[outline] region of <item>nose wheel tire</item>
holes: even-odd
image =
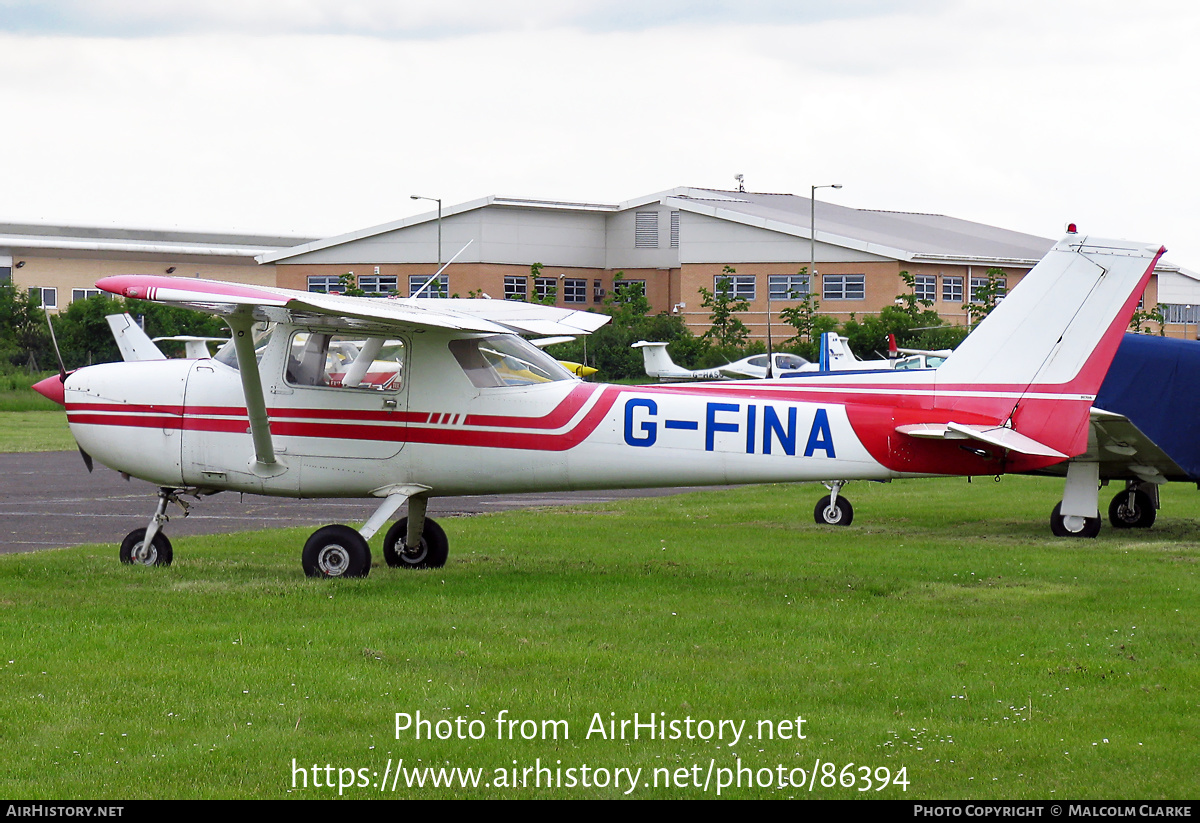
[[[838,497],[835,504],[831,504],[831,496],[827,495],[818,502],[814,511],[815,522],[820,525],[831,525],[846,526],[850,525],[853,519],[853,508],[849,501],[842,497]]]
[[[321,578],[354,577],[365,577],[370,573],[371,555],[368,544],[356,530],[343,525],[329,525],[317,530],[308,540],[303,548],[302,563],[306,576]]]
[[[1101,520],[1099,516],[1093,517],[1065,516],[1061,514],[1061,502],[1053,508],[1050,520],[1052,534],[1057,537],[1068,537],[1091,538],[1097,537],[1101,529]]]
[[[1157,512],[1149,495],[1139,490],[1133,493],[1134,503],[1129,505],[1129,491],[1121,491],[1112,499],[1109,509],[1109,518],[1113,526],[1117,528],[1149,528],[1155,521]]]
[[[408,517],[397,520],[388,531],[385,537],[383,548],[385,560],[390,567],[417,569],[443,567],[448,557],[448,539],[443,529],[433,519],[426,517],[419,545],[410,548],[405,545]]]
[[[122,563],[147,566],[170,566],[173,559],[173,550],[169,539],[160,531],[154,537],[149,546],[145,545],[146,528],[139,528],[129,533],[122,542],[120,548],[120,559]]]

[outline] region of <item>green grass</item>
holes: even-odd
[[[54,411],[12,411],[0,412],[0,453],[76,450],[77,446],[69,431],[66,412],[61,407]]]
[[[36,393],[31,387],[37,382],[53,373],[30,374],[20,371],[0,371],[0,411],[44,411],[61,410],[60,406]]]
[[[1200,665],[1197,648],[1199,499],[1193,489],[1170,486],[1155,529],[1133,533],[1106,528],[1096,541],[1049,538],[1046,518],[1062,482],[1008,477],[1002,483],[943,480],[849,486],[857,517],[848,529],[819,528],[811,520],[819,486],[772,486],[596,506],[444,520],[452,555],[445,569],[413,573],[376,566],[365,580],[308,581],[298,569],[305,529],[175,540],[176,565],[159,569],[120,567],[113,545],[0,557],[0,764],[0,795],[33,798],[334,797],[339,790],[311,787],[313,763],[336,784],[340,768],[383,772],[389,758],[420,766],[505,769],[535,766],[644,769],[633,797],[713,797],[716,789],[644,787],[655,769],[730,768],[812,769],[816,762],[904,771],[909,787],[859,793],[855,788],[730,788],[725,797],[1044,798],[1197,798],[1195,752],[1200,741]],[[803,720],[804,740],[585,739],[592,719],[632,719],[633,714],[744,722]],[[624,788],[402,789],[396,793],[350,787],[349,797],[620,797]],[[482,740],[415,740],[411,732],[395,735],[395,713],[419,713],[424,720],[484,720]],[[511,720],[567,720],[570,739],[497,740],[495,719],[503,710]],[[308,788],[293,788],[292,760],[307,770]]]
[[[75,450],[76,446],[67,426],[65,409],[33,391],[31,386],[50,373],[33,375],[18,371],[0,372],[0,453]]]

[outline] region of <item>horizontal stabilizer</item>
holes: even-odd
[[[943,424],[917,424],[898,426],[895,431],[914,437],[926,439],[959,440],[974,440],[1027,455],[1062,458],[1068,458],[1065,454],[1007,427],[997,426],[966,425],[951,422]]]

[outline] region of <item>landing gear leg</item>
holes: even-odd
[[[843,497],[839,497],[839,491],[846,481],[831,481],[825,485],[831,490],[830,495],[823,497],[817,504],[814,511],[815,522],[820,525],[834,525],[845,526],[850,525],[853,519],[853,508],[848,500]]]
[[[120,549],[121,563],[154,566],[166,566],[171,564],[173,559],[173,550],[170,542],[162,532],[162,528],[170,520],[165,511],[169,502],[180,506],[186,517],[190,510],[189,505],[177,497],[181,490],[161,486],[158,495],[158,504],[147,528],[134,530],[128,534],[122,542]]]
[[[448,542],[443,531],[433,520],[425,517],[428,486],[411,485],[385,487],[374,493],[385,498],[360,530],[341,525],[328,525],[316,531],[306,543],[301,564],[309,577],[366,577],[371,567],[371,553],[367,542],[407,500],[410,516],[397,521],[388,531],[384,543],[384,556],[389,566],[416,568],[440,567],[444,565],[448,552]]]
[[[1099,479],[1099,464],[1092,462],[1071,462],[1068,467],[1063,499],[1054,509],[1050,518],[1051,532],[1058,537],[1073,537],[1094,538],[1099,534],[1101,526],[1098,507]]]
[[[421,495],[409,499],[408,516],[399,520],[389,529],[384,542],[384,557],[389,566],[415,569],[443,567],[448,557],[448,540],[442,528],[431,518],[426,517],[427,499]]]
[[[1118,492],[1111,502],[1109,509],[1110,521],[1115,528],[1148,528],[1155,522],[1158,505],[1157,486],[1151,483],[1144,483],[1137,480],[1128,480],[1124,491]]]

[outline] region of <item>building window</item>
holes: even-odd
[[[1197,324],[1200,320],[1200,306],[1188,304],[1159,304],[1158,307],[1162,313],[1166,323],[1182,323]]]
[[[88,299],[95,296],[98,296],[101,292],[97,289],[73,289],[71,301],[73,302]]]
[[[714,294],[720,293],[721,282],[726,280],[730,282],[729,297],[733,300],[748,300],[753,301],[756,297],[756,275],[730,275],[724,274],[714,276]]]
[[[535,278],[534,284],[535,296],[540,301],[557,300],[557,280],[553,278]]]
[[[963,278],[960,276],[942,276],[942,301],[962,304],[963,301]]]
[[[8,284],[11,283],[12,277],[12,270],[10,266],[0,266],[0,285]]]
[[[914,278],[914,297],[919,301],[926,301],[931,303],[936,300],[937,284],[935,275],[916,275]]]
[[[51,309],[57,309],[57,289],[52,287],[31,287],[29,290],[30,295],[42,308]]]
[[[308,291],[314,293],[338,293],[341,288],[339,275],[329,275],[311,276],[307,277]]]
[[[988,287],[988,278],[984,277],[970,277],[971,299],[971,303],[982,303],[980,292]],[[1007,287],[1007,282],[1006,278],[997,278],[998,290],[996,297],[997,302],[1006,295]]]
[[[567,303],[585,303],[587,300],[587,279],[564,279],[563,290],[563,301]]]
[[[528,279],[524,276],[505,276],[504,281],[504,299],[523,301],[527,300],[528,290]]]
[[[771,300],[789,300],[802,299],[810,293],[810,277],[806,274],[793,274],[789,275],[769,275],[769,296]]]
[[[417,295],[417,293],[433,275],[409,275],[409,295],[421,298],[447,298],[449,293],[448,282],[448,275],[443,274]]]
[[[860,274],[856,275],[823,275],[823,300],[865,300],[865,275]]]
[[[670,248],[679,248],[679,235],[680,211],[672,211],[670,214]]]
[[[357,278],[357,287],[369,296],[386,296],[398,293],[398,278],[394,275],[368,275]]]
[[[659,216],[657,212],[635,212],[635,248],[659,248],[658,229],[658,220]]]

